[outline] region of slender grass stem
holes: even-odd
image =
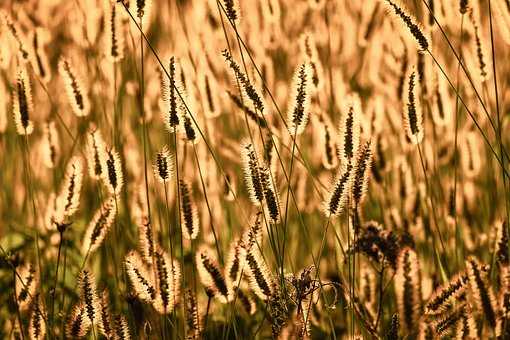
[[[149,193],[148,179],[147,164],[147,132],[146,119],[144,110],[145,106],[144,101],[144,52],[143,48],[144,44],[144,37],[142,27],[142,19],[140,19],[139,27],[140,29],[140,77],[139,82],[140,100],[139,98],[140,107],[139,107],[142,120],[142,141],[143,145],[144,167],[144,177],[146,200],[149,223],[151,223],[151,211]],[[151,226],[152,229],[152,223]]]
[[[61,331],[62,339],[66,339],[65,328],[65,318],[63,314],[63,312],[65,305],[65,295],[64,290],[63,288],[62,297],[62,302],[60,307],[61,321]],[[64,241],[63,248],[64,255],[63,272],[63,276],[62,281],[64,288],[65,286],[66,271],[67,265],[67,249],[66,244]]]
[[[185,277],[184,254],[184,248],[182,224],[181,217],[180,208],[180,202],[181,198],[180,187],[179,156],[179,152],[177,140],[177,129],[173,133],[174,140],[175,156],[175,164],[176,174],[175,183],[177,196],[175,201],[176,205],[176,221],[178,226],[179,234],[180,245],[181,271],[182,271],[181,280],[182,287],[185,287]],[[184,304],[182,304],[182,316],[184,321],[185,315]],[[186,327],[185,322],[183,322],[183,335],[186,331]]]
[[[439,238],[442,250],[444,256],[447,256],[446,248],[444,244],[443,238],[438,222],[436,206],[433,197],[433,192],[432,192],[423,157],[421,148],[419,142],[417,145],[418,150],[420,162],[423,172],[428,195],[432,211],[432,214],[437,233]],[[441,258],[434,245],[434,251],[436,254],[437,259],[441,272],[444,281],[446,282],[448,277],[448,267],[443,266]],[[433,235],[432,239],[434,240],[435,238]],[[447,263],[444,264],[447,265]]]
[[[16,309],[17,318],[19,325],[20,332],[22,340],[26,339],[25,338],[22,320],[20,311],[19,306],[18,300],[16,295],[16,291],[17,290],[13,289],[13,299],[15,303]],[[17,273],[14,267],[13,268],[13,287],[15,287]],[[21,280],[20,278],[20,282],[24,282]]]
[[[494,38],[493,22],[492,17],[492,13],[491,0],[489,0],[488,3],[489,16],[490,34],[492,63],[494,84],[494,91],[496,108],[497,126],[497,137],[500,149],[501,164],[500,165],[502,170],[503,192],[505,204],[506,217],[506,221],[509,221],[510,215],[510,211],[508,199],[507,184],[507,177],[505,174],[505,163],[504,148],[502,138],[502,132],[501,123],[502,125],[500,110],[500,106],[498,86],[498,82],[496,61],[496,56]],[[507,227],[510,232],[509,223],[507,223]]]
[[[381,318],[383,306],[383,288],[384,280],[385,260],[385,256],[383,256],[383,258],[381,262],[382,266],[381,270],[379,272],[379,277],[378,294],[379,298],[378,299],[378,307],[376,320],[374,328],[375,329],[377,330]]]
[[[209,295],[208,297],[206,309],[206,311],[204,319],[204,325],[203,330],[205,334],[207,330],[207,325],[209,313],[211,301],[211,297]]]
[[[285,253],[286,237],[288,225],[288,212],[291,181],[294,164],[294,155],[296,143],[297,133],[297,129],[296,127],[293,138],[291,155],[289,175],[288,188],[288,192],[286,198],[285,210],[285,214],[283,226],[284,227],[283,236],[282,252],[281,267],[281,276],[283,279],[284,273],[284,265]],[[329,218],[328,221],[329,223]]]
[[[55,273],[55,278],[53,288],[51,291],[51,306],[50,317],[51,323],[53,326],[54,320],[54,309],[55,299],[58,281],[58,274],[60,262],[62,244],[64,240],[64,230],[59,230],[59,241],[57,259],[57,263]]]
[[[454,187],[452,200],[453,200],[452,206],[455,222],[455,246],[456,263],[459,267],[460,251],[460,230],[458,222],[457,209],[457,195],[458,173],[458,143],[459,115],[459,97],[460,96],[456,95],[455,106],[455,124],[454,147]],[[460,58],[462,58],[462,50],[464,30],[464,14],[462,14],[461,19],[460,37],[459,48]],[[460,71],[460,61],[457,66],[456,81],[456,87],[460,93],[461,90],[460,85],[460,79],[459,75]]]
[[[214,225],[214,216],[213,216],[208,197],[206,187],[203,176],[197,151],[195,145],[193,145],[193,149],[196,162],[199,174],[201,185],[209,215],[210,219],[210,224],[213,235],[218,256],[221,264],[225,263],[224,262],[223,256],[221,252],[220,247],[219,241]]]

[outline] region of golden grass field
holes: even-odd
[[[509,252],[510,124],[510,0],[68,0],[2,0],[0,12],[0,339],[510,339],[510,256]]]

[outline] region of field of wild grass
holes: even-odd
[[[509,169],[510,1],[506,0],[144,0],[2,0],[0,8],[0,339],[510,339]]]

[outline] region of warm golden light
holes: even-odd
[[[510,339],[510,137],[510,65],[507,51],[510,44],[510,0],[175,0],[0,0],[0,327],[0,339]]]

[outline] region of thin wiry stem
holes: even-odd
[[[282,248],[281,272],[281,275],[283,279],[284,271],[285,247],[286,241],[286,237],[288,225],[287,226],[288,220],[288,209],[290,192],[291,182],[289,179],[288,184],[288,192],[286,198],[285,211],[284,224],[283,222],[284,229],[283,233],[284,233]],[[295,130],[293,138],[291,156],[289,174],[289,178],[292,178],[292,175],[294,163],[294,157],[295,147],[297,143],[296,141],[297,135],[297,127]],[[329,224],[329,218],[328,220],[328,226]]]
[[[212,297],[208,296],[207,306],[206,307],[206,311],[204,319],[204,325],[203,329],[204,333],[205,333],[207,329],[207,325],[209,313],[210,308],[211,298]]]
[[[383,296],[384,298],[383,291],[384,277],[385,263],[384,265],[385,260],[385,256],[383,256],[383,258],[381,262],[382,263],[382,267],[380,271],[379,272],[379,282],[378,291],[379,295],[378,304],[378,308],[376,322],[374,328],[375,329],[377,330],[381,317],[382,313],[383,303]]]
[[[63,274],[63,284],[65,287],[66,270],[67,266],[67,250],[65,242],[64,241],[63,248],[64,253]],[[66,336],[65,331],[65,318],[61,316],[61,329],[62,339],[65,339]],[[60,314],[62,314],[64,308],[65,302],[65,294],[63,289],[62,296],[62,302],[60,308]]]
[[[118,240],[120,235],[121,235],[119,223],[117,218],[115,218],[114,223],[114,229],[113,227],[114,235],[115,239]],[[127,289],[127,274],[125,270],[122,270],[123,275],[122,276],[125,289]],[[114,199],[116,212],[120,211],[119,210],[118,205],[118,200],[116,195],[114,195]],[[113,258],[115,258],[115,263],[120,263],[121,261],[121,257],[120,257],[118,252],[114,252],[118,256]],[[114,264],[114,273],[117,278],[118,276],[118,266]],[[87,252],[88,254],[90,251],[90,246]],[[112,247],[112,253],[113,251],[113,247]],[[117,287],[120,289],[120,286]]]
[[[423,157],[421,148],[419,142],[417,145],[420,161],[424,176],[427,192],[431,206],[433,219],[434,219],[434,224],[436,228],[436,232],[438,233],[439,238],[442,249],[443,255],[447,256],[446,250],[440,228],[439,227],[436,209],[433,198],[433,195],[427,173],[425,163]],[[437,259],[440,266],[440,270],[444,268],[440,257],[435,246],[434,245],[434,250],[436,253]],[[435,238],[432,234],[432,239],[435,240]],[[448,267],[445,268],[448,274]]]
[[[496,60],[495,51],[494,36],[492,16],[491,0],[488,1],[488,2],[491,45],[492,62],[494,83],[494,89],[496,106],[497,122],[497,136],[500,149],[500,155],[502,163],[501,166],[502,172],[503,188],[503,192],[505,200],[506,217],[506,221],[509,221],[510,214],[509,212],[510,210],[508,201],[507,184],[507,179],[505,175],[505,165],[504,148],[502,140],[502,134],[500,108],[497,74]],[[507,222],[507,227],[509,224]]]
[[[174,257],[173,237],[171,225],[170,214],[170,210],[168,200],[168,195],[167,184],[166,179],[163,184],[164,188],[165,199],[165,203],[167,215],[168,234],[167,236],[169,240],[170,252],[172,260]],[[172,271],[173,273],[173,261],[171,263]],[[174,306],[175,304],[175,296],[174,298]]]
[[[58,274],[60,262],[61,252],[62,245],[64,240],[64,231],[59,231],[59,241],[57,258],[57,262],[55,274],[55,279],[54,283],[53,288],[51,291],[51,308],[50,319],[53,325],[54,321],[54,306],[57,287],[58,281]]]
[[[208,199],[206,186],[204,181],[202,172],[198,155],[195,144],[194,146],[193,144],[193,149],[197,166],[199,173],[200,180],[203,192],[210,219],[211,219],[210,224],[214,239],[216,248],[220,262],[222,265],[224,262],[223,257],[220,249],[219,242],[216,231],[215,230],[214,223],[213,219],[214,219],[209,202],[209,199]]]
[[[151,223],[151,213],[149,193],[148,179],[147,170],[147,129],[145,116],[144,109],[145,108],[144,101],[144,53],[143,49],[144,37],[142,27],[142,19],[140,19],[140,60],[141,70],[139,83],[140,89],[140,100],[139,98],[140,106],[140,111],[142,118],[142,141],[143,145],[144,167],[144,178],[146,197],[147,211],[148,215],[149,223]],[[152,223],[151,226],[152,229]]]
[[[30,160],[30,154],[28,142],[28,135],[25,133],[23,140],[24,140],[23,156],[26,179],[26,185],[31,202],[32,207],[35,239],[36,260],[38,265],[38,268],[40,275],[43,275],[39,243],[39,232],[37,224],[38,218],[35,201],[33,184],[31,171]],[[41,281],[41,291],[44,297],[44,287]],[[40,302],[44,305],[44,301]]]
[[[178,153],[179,153],[177,140],[177,131],[174,131],[173,135],[174,139],[175,157],[175,170],[176,168],[175,184],[177,195],[175,202],[176,206],[176,221],[179,228],[180,251],[181,259],[181,265],[182,269],[181,281],[182,287],[185,287],[184,260],[184,251],[183,240],[182,223],[180,211],[180,203],[181,197],[180,186],[179,157]],[[182,304],[182,312],[183,320],[185,317],[185,311],[184,304]],[[185,322],[183,322],[183,334],[185,334],[186,328]]]
[[[455,242],[456,250],[455,252],[457,265],[459,265],[460,239],[460,231],[458,223],[457,209],[457,195],[458,173],[458,146],[459,110],[459,95],[456,95],[455,106],[455,124],[454,147],[454,182],[453,205],[453,210],[455,222]],[[464,29],[464,13],[461,16],[460,40],[459,47],[459,52],[462,59],[462,52]],[[461,90],[460,87],[460,79],[459,75],[460,71],[460,61],[457,66],[456,81],[456,86],[460,93]]]
[[[112,145],[116,148],[118,147],[119,135],[118,137],[119,132],[118,125],[117,98],[117,68],[115,63],[112,64],[114,77],[113,84],[113,96],[112,100],[113,104],[113,116],[112,137]],[[143,112],[142,110],[142,114],[143,116]]]
[[[22,340],[24,340],[25,339],[23,327],[19,305],[18,300],[16,294],[16,289],[13,289],[13,298],[15,302],[16,308],[17,317],[19,325],[21,336]],[[14,267],[13,268],[13,287],[15,287],[17,273]],[[23,282],[20,278],[20,282],[23,283]]]
[[[350,330],[351,338],[354,339],[355,330],[354,301],[354,279],[352,263],[352,254],[350,251],[348,254],[348,271],[349,293],[349,304],[348,306],[350,310]],[[346,212],[345,217],[346,215],[347,245],[348,249],[352,249],[351,236],[350,227],[351,229],[351,223],[349,216],[349,212],[351,208],[351,198],[352,197],[348,196],[346,208]]]

